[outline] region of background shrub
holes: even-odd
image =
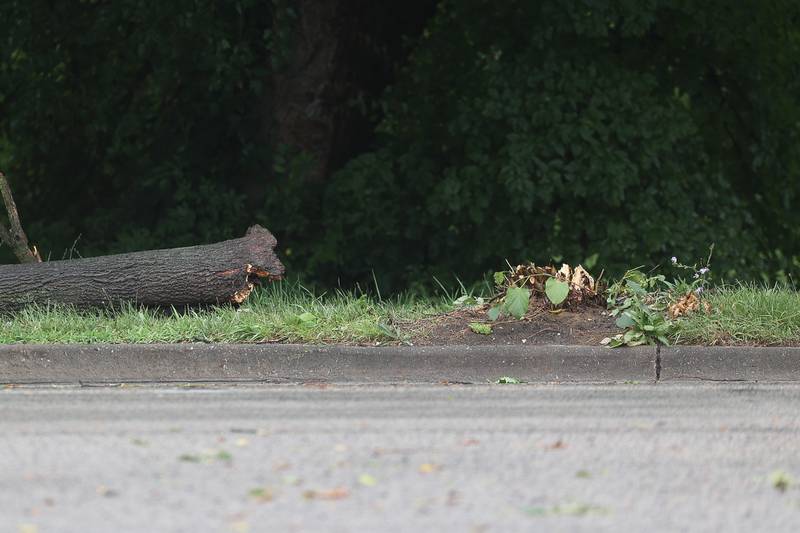
[[[800,5],[790,0],[668,0],[418,1],[386,6],[360,0],[332,1],[328,29],[338,51],[329,73],[303,71],[303,24],[315,3],[295,0],[69,2],[29,1],[0,4],[0,166],[10,175],[31,240],[56,259],[75,246],[84,255],[206,242],[240,235],[255,220],[275,231],[291,271],[328,286],[371,280],[373,271],[385,289],[432,283],[432,277],[472,280],[510,260],[596,262],[611,275],[675,255],[691,262],[716,242],[714,267],[729,277],[785,279],[800,272]],[[314,153],[274,136],[276,76],[306,78],[310,89],[302,108],[306,119],[319,111],[329,118],[321,138],[331,151]]]
[[[734,8],[727,2],[626,2],[573,0],[545,2],[444,1],[427,28],[397,84],[387,90],[376,149],[356,158],[334,177],[326,203],[325,227],[330,231],[326,261],[337,259],[336,269],[361,274],[371,268],[401,279],[418,275],[419,270],[475,276],[508,258],[578,262],[597,254],[599,264],[616,274],[633,265],[655,263],[673,255],[689,258],[702,256],[710,243],[716,243],[715,265],[729,276],[752,277],[797,271],[798,238],[798,117],[798,32],[785,25],[790,3],[742,2]]]

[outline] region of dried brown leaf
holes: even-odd
[[[310,500],[327,500],[332,501],[346,499],[349,495],[348,488],[340,487],[328,490],[308,490],[303,493],[304,498]]]
[[[668,316],[672,319],[687,315],[698,310],[700,304],[700,300],[695,292],[689,292],[680,298],[668,308]]]

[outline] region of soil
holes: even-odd
[[[506,319],[502,318],[494,322],[487,318],[488,305],[460,310],[419,321],[401,328],[410,334],[411,342],[416,345],[496,345],[529,344],[540,345],[545,344],[568,345],[599,345],[602,339],[619,333],[623,330],[615,326],[615,321],[602,306],[582,306],[574,311],[551,312],[547,309],[539,308],[532,309],[522,320]],[[493,332],[489,335],[478,334],[472,331],[468,325],[475,322],[490,325]]]

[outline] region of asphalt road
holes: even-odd
[[[800,531],[800,385],[706,384],[632,384],[624,385],[368,386],[139,386],[108,388],[26,387],[0,389],[0,531],[19,533],[71,532],[446,531],[486,532],[531,531]]]

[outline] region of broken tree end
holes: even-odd
[[[277,244],[277,240],[271,232],[265,228],[257,224],[256,224],[248,228],[245,235],[248,236],[261,236],[267,239],[272,247],[275,247]]]

